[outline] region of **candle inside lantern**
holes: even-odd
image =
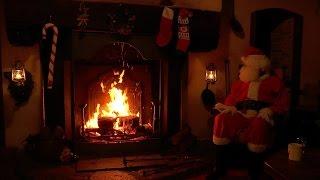
[[[16,82],[20,84],[23,84],[26,79],[26,76],[25,71],[23,65],[19,62],[17,62],[11,72],[12,77],[11,78],[13,82]]]
[[[206,68],[206,81],[209,83],[215,83],[217,80],[217,72],[215,67],[214,64],[210,63],[212,64],[209,64]]]

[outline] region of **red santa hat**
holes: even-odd
[[[270,61],[266,55],[260,49],[253,47],[249,47],[245,52],[241,59],[244,64],[244,65],[258,68],[259,69],[263,69],[269,66],[270,65]]]

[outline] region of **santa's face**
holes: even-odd
[[[240,80],[244,82],[249,82],[254,81],[259,79],[259,72],[260,72],[259,68],[244,65],[244,66],[241,67],[239,75]]]

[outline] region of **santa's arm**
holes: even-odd
[[[233,83],[230,94],[227,96],[224,102],[225,105],[230,106],[235,106],[238,101],[239,90],[241,85],[241,82],[239,81],[237,81]]]
[[[224,102],[224,104],[220,103],[217,103],[214,108],[215,109],[221,112],[225,113],[232,112],[230,113],[235,113],[237,110],[235,106],[236,102],[237,104],[239,86],[240,86],[238,82],[234,82],[236,83],[233,83],[230,94],[227,96]]]

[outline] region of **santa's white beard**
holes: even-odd
[[[259,69],[253,67],[243,66],[240,70],[240,72],[239,77],[241,81],[245,82],[249,82],[253,81],[258,80],[259,76]]]

